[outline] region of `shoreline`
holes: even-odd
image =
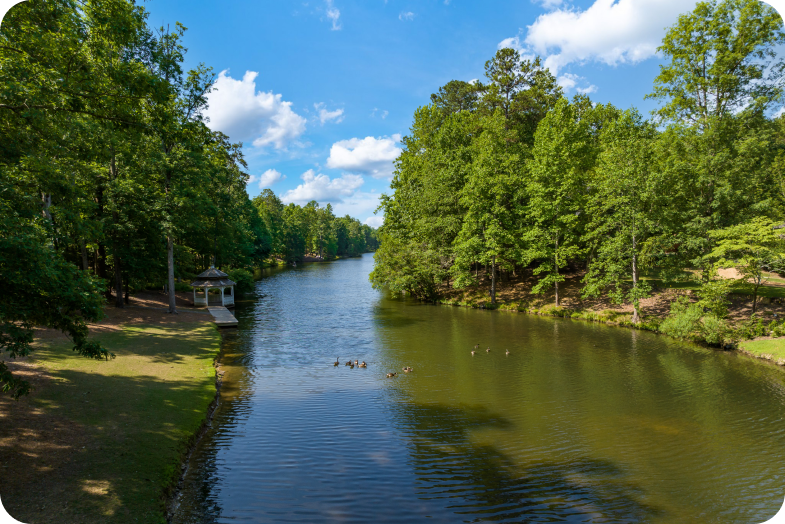
[[[571,320],[602,324],[609,326],[652,332],[660,336],[671,336],[659,331],[655,325],[642,321],[640,325],[636,325],[629,321],[603,320],[602,314],[589,310],[572,309],[560,306],[560,307],[553,306],[540,309],[523,309],[503,306],[511,306],[511,304],[498,304],[494,307],[485,307],[485,305],[463,304],[456,301],[437,299],[433,304],[442,306],[461,307],[491,311],[503,311]],[[689,341],[716,351],[741,354],[757,360],[769,363],[785,370],[785,357],[778,358],[769,353],[757,353],[747,350],[742,347],[743,342],[739,342],[732,348],[717,347],[696,341]],[[619,317],[628,316],[627,314],[619,313]],[[785,337],[780,337],[783,341],[785,347]],[[745,341],[746,342],[754,342],[756,339]]]
[[[215,396],[208,406],[205,418],[200,426],[185,445],[185,450],[179,461],[180,475],[172,479],[172,483],[164,488],[163,493],[165,504],[164,518],[169,524],[179,506],[179,498],[181,494],[184,481],[189,469],[190,458],[204,436],[212,427],[212,422],[216,411],[220,404],[224,373],[221,367],[222,359],[224,355],[223,345],[224,333],[218,329],[221,339],[220,348],[214,360],[213,365],[215,369]]]

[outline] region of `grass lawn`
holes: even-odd
[[[756,355],[769,354],[773,355],[775,361],[785,357],[785,337],[780,338],[766,339],[761,339],[741,342],[740,347],[745,350]]]
[[[156,324],[124,323],[91,332],[118,358],[107,361],[89,360],[75,355],[62,337],[42,338],[32,356],[18,368],[36,387],[31,395],[17,402],[0,397],[0,495],[3,505],[12,516],[25,523],[152,523],[165,522],[163,491],[179,473],[179,462],[186,445],[200,426],[215,395],[215,370],[213,363],[220,346],[220,335],[207,316],[201,321],[195,313],[190,313],[191,320]]]

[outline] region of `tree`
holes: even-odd
[[[648,295],[650,288],[646,282],[640,280],[640,271],[647,241],[656,234],[662,206],[662,195],[664,191],[654,159],[652,144],[657,132],[632,109],[624,112],[604,129],[601,138],[603,149],[599,156],[597,168],[591,180],[592,191],[586,210],[589,217],[585,239],[594,249],[595,254],[585,279],[584,296],[596,296],[611,286],[611,295],[618,304],[628,300],[633,304],[633,324],[640,323],[640,300]],[[632,284],[630,289],[625,290],[625,279],[631,277]]]
[[[777,58],[776,47],[785,42],[781,17],[773,8],[758,0],[711,0],[699,3],[691,13],[681,15],[677,23],[668,30],[658,51],[664,54],[668,63],[660,67],[660,74],[655,78],[654,92],[647,97],[666,102],[656,113],[664,120],[686,123],[704,128],[713,120],[721,120],[745,108],[754,107],[762,111],[781,101],[783,76],[785,65],[782,58]]]
[[[720,266],[734,268],[740,273],[739,283],[752,287],[752,314],[756,313],[758,292],[760,287],[765,280],[764,271],[772,271],[782,268],[785,260],[785,244],[779,230],[774,230],[775,222],[768,218],[757,217],[751,221],[726,228],[709,232],[711,239],[715,241],[717,246],[705,257]]]
[[[481,120],[483,132],[474,142],[473,164],[460,195],[460,202],[466,211],[461,229],[454,243],[456,259],[451,271],[455,277],[455,287],[464,287],[475,282],[470,273],[471,265],[477,262],[488,265],[491,273],[490,294],[492,306],[496,304],[496,272],[497,262],[504,258],[512,264],[520,259],[518,241],[523,220],[521,198],[525,187],[519,145],[513,140],[514,132],[506,129],[506,120],[500,109],[492,116]]]
[[[579,256],[583,251],[581,240],[583,224],[585,220],[586,189],[588,170],[593,166],[595,153],[592,149],[587,121],[577,117],[574,107],[565,99],[561,99],[556,106],[540,123],[537,129],[530,168],[528,215],[531,223],[525,235],[527,246],[524,256],[526,261],[537,261],[538,265],[534,270],[534,275],[540,275],[538,282],[533,288],[533,292],[540,293],[551,287],[555,290],[555,306],[560,306],[559,282],[565,281],[559,270],[566,266],[568,261]]]

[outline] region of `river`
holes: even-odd
[[[778,512],[785,496],[785,372],[741,356],[707,350],[650,333],[568,320],[432,305],[389,298],[371,288],[367,277],[374,264],[371,253],[358,258],[267,272],[254,293],[237,304],[238,332],[224,336],[224,388],[211,428],[193,452],[173,523],[285,522],[308,523],[503,522],[763,522]],[[367,369],[343,366],[349,359],[368,362]],[[482,351],[469,353],[478,342]]]

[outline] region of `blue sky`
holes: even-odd
[[[415,108],[428,103],[430,94],[452,79],[469,80],[483,77],[484,64],[500,46],[516,47],[525,55],[541,55],[570,95],[586,91],[593,100],[625,108],[634,106],[646,114],[656,106],[646,99],[661,61],[654,53],[667,27],[676,22],[678,14],[692,10],[695,0],[520,0],[516,1],[422,0],[311,0],[303,2],[184,0],[147,0],[150,26],[182,22],[188,29],[185,39],[188,67],[201,61],[220,73],[208,112],[212,127],[228,134],[235,141],[242,141],[252,180],[247,187],[252,198],[268,186],[286,202],[331,202],[338,215],[349,214],[377,227],[383,218],[374,216],[379,194],[387,191],[401,135],[407,135]]]

